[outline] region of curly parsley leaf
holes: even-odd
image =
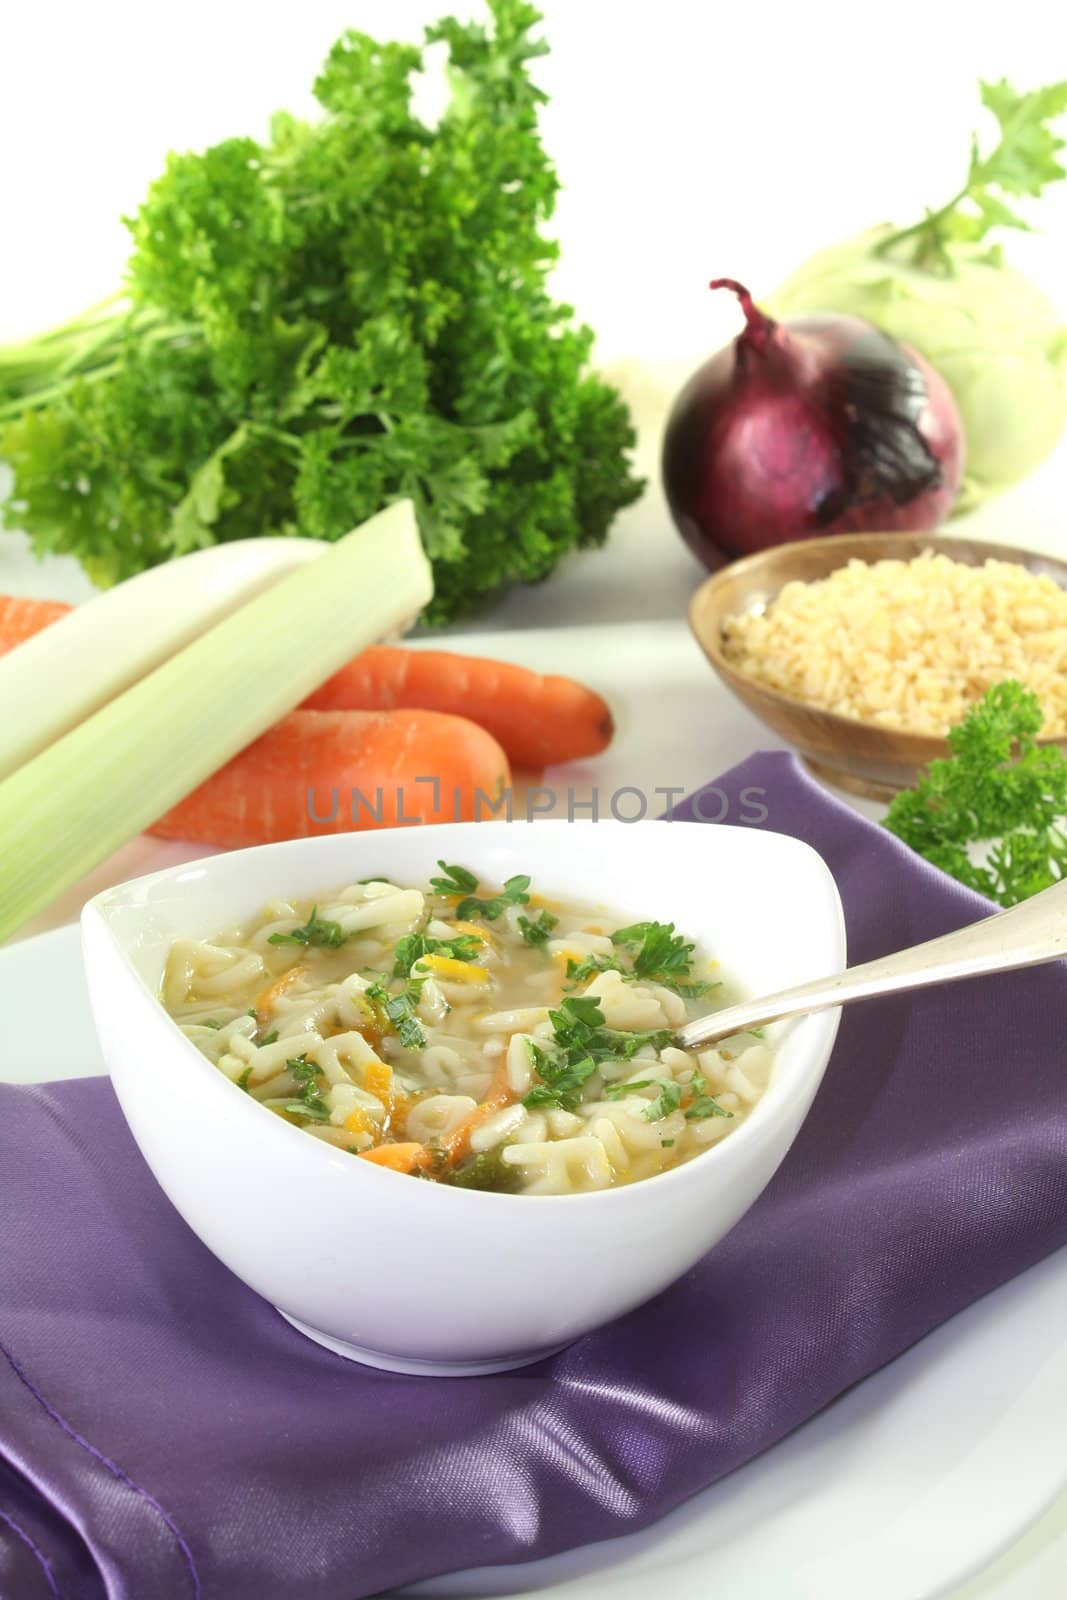
[[[412,499],[436,584],[427,620],[446,623],[507,583],[540,581],[571,548],[602,544],[615,514],[641,494],[628,459],[636,436],[620,394],[589,369],[593,334],[548,292],[558,247],[547,231],[560,185],[537,128],[545,97],[530,73],[545,44],[534,32],[540,15],[526,0],[488,0],[487,22],[447,19],[426,31],[425,45],[441,48],[450,102],[433,123],[421,120],[412,90],[423,70],[438,70],[420,48],[347,31],[332,49],[314,88],[321,110],[314,122],[276,115],[267,142],[232,137],[201,153],[172,155],[134,218],[125,296],[14,352],[0,354],[0,454],[14,469],[5,522],[28,532],[38,552],[70,552],[105,586],[199,546],[273,532],[334,539],[399,497]]]
[[[948,736],[953,756],[928,763],[915,788],[893,797],[884,825],[922,856],[969,887],[1007,908],[1067,877],[1067,759],[1056,746],[1039,746],[1035,740],[1044,719],[1036,696],[1013,679],[992,686]],[[984,861],[975,847],[987,845]]]
[[[347,936],[340,924],[333,920],[317,918],[317,907],[313,909],[306,923],[288,933],[275,933],[269,936],[268,942],[274,945],[295,944],[301,946],[319,946],[335,948],[345,943]]]

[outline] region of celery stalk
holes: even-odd
[[[412,619],[431,599],[434,587],[410,502],[400,502],[381,512],[316,559],[256,597],[0,783],[0,837],[4,862],[0,882],[0,940],[5,937],[169,808],[296,705],[359,650]]]

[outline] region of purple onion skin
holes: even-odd
[[[957,493],[964,465],[964,434],[951,392],[939,374],[918,354],[857,317],[815,316],[776,323],[759,312],[741,286],[728,279],[716,281],[737,291],[747,318],[744,333],[701,366],[678,395],[667,424],[662,461],[663,479],[672,516],[687,545],[709,567],[786,542],[840,532],[930,531],[945,518]]]

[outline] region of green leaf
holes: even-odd
[[[407,977],[415,963],[426,955],[439,954],[464,962],[474,962],[482,948],[481,940],[475,935],[461,934],[449,939],[437,939],[429,937],[422,933],[413,933],[401,939],[396,946],[393,973],[393,977]]]
[[[1057,747],[1036,745],[1043,715],[1036,696],[1014,680],[992,686],[948,736],[953,756],[928,763],[915,788],[893,797],[884,824],[914,850],[968,886],[1005,906],[1014,905],[1067,875],[1067,841],[1062,822],[1067,813],[1067,760]],[[974,846],[990,843],[985,862],[975,859]]]
[[[430,885],[438,893],[444,895],[464,895],[473,893],[479,887],[479,881],[475,875],[462,866],[446,864],[442,859],[436,863],[441,870],[441,875],[430,879]]]
[[[660,1083],[661,1093],[647,1108],[644,1113],[644,1119],[653,1122],[662,1120],[679,1108],[682,1096],[682,1087],[671,1080]]]
[[[516,875],[506,880],[501,894],[487,898],[468,897],[460,901],[456,908],[456,918],[461,921],[469,921],[476,917],[488,921],[497,920],[508,906],[529,903],[528,891],[531,880],[528,875]]]
[[[337,921],[317,918],[317,907],[313,909],[306,923],[288,933],[275,933],[269,936],[268,942],[274,945],[294,944],[305,947],[310,946],[338,947],[344,943],[348,936]]]
[[[590,371],[592,336],[548,290],[558,248],[549,231],[559,183],[537,127],[545,97],[530,71],[544,51],[537,10],[520,0],[489,0],[485,21],[445,20],[425,32],[434,52],[349,31],[336,42],[314,86],[322,112],[314,121],[276,114],[267,141],[231,137],[202,152],[171,155],[132,220],[128,295],[14,351],[0,351],[0,453],[14,471],[5,520],[28,531],[37,551],[71,553],[103,584],[206,544],[276,532],[333,539],[398,498],[412,498],[436,582],[427,620],[446,623],[510,583],[540,581],[572,550],[601,544],[615,515],[642,492],[629,466],[635,431],[619,394]],[[432,125],[416,114],[411,90],[443,55],[450,102]]]
[[[517,920],[519,930],[525,943],[536,948],[542,948],[547,944],[552,932],[558,924],[558,918],[546,910],[542,910],[536,919],[531,920],[521,914]]]
[[[981,101],[997,121],[999,140],[983,156],[977,135],[971,135],[969,168],[964,186],[945,204],[936,210],[927,210],[922,221],[887,234],[876,247],[877,254],[897,254],[902,244],[909,243],[914,264],[950,275],[956,270],[950,246],[957,243],[977,244],[998,227],[1029,230],[1030,224],[1003,197],[1038,197],[1046,185],[1063,179],[1067,170],[1057,157],[1067,142],[1050,126],[1067,110],[1067,79],[1029,92],[1017,92],[1004,78],[996,82],[980,81]]]

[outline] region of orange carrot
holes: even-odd
[[[360,1153],[360,1158],[398,1172],[409,1173],[426,1161],[429,1154],[425,1145],[417,1142],[406,1142],[402,1143],[384,1144]]]
[[[543,676],[514,664],[444,652],[377,646],[366,650],[321,686],[304,704],[310,709],[384,710],[402,708],[418,708],[466,716],[494,735],[512,762],[525,767],[540,767],[595,755],[609,745],[614,727],[607,703],[591,689],[563,676]]]
[[[261,1019],[269,1018],[272,1014],[276,1001],[308,971],[303,965],[298,963],[287,970],[269,984],[257,997],[253,1008]]]
[[[462,718],[418,710],[390,712],[316,711],[303,709],[290,713],[170,811],[148,830],[159,836],[194,840],[228,848],[318,834],[387,827],[416,822],[470,821],[491,816],[491,806],[511,781],[507,760],[496,741],[480,727]]]
[[[39,600],[17,596],[0,596],[0,653],[6,652],[42,630],[69,612],[72,608],[63,602]]]
[[[516,1097],[508,1079],[506,1055],[497,1067],[484,1100],[440,1140],[440,1145],[446,1156],[448,1166],[455,1165],[469,1153],[471,1135],[495,1113],[513,1102]]]

